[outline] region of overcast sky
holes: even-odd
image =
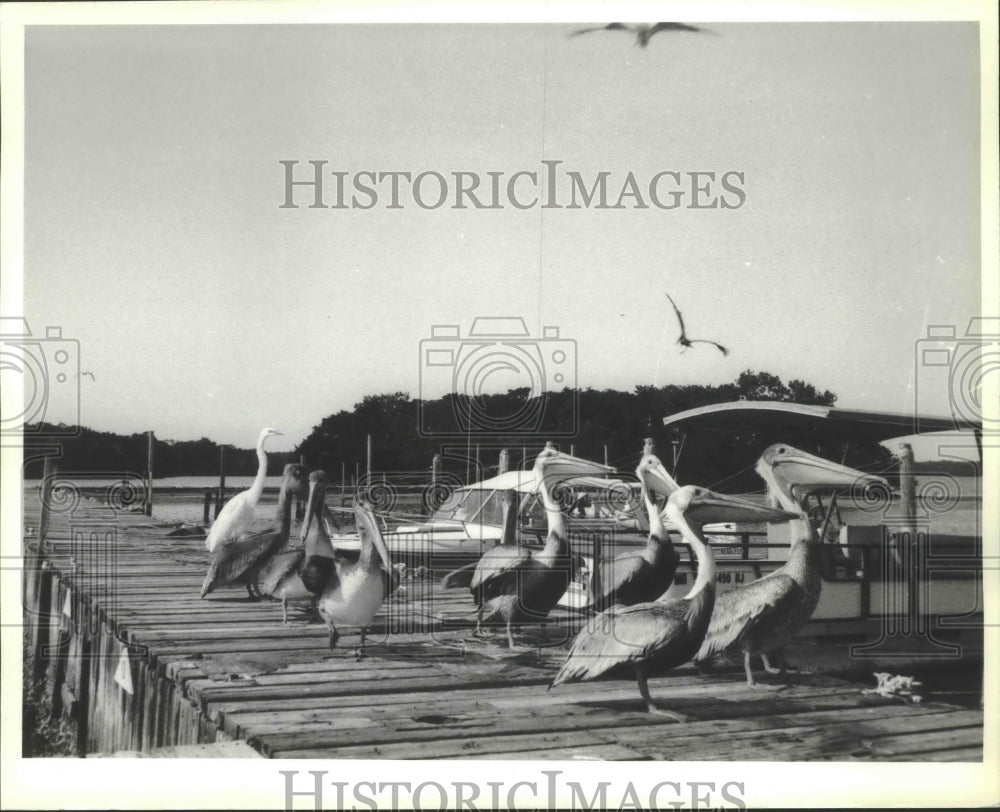
[[[325,416],[374,393],[400,390],[420,395],[421,345],[436,324],[458,324],[466,336],[474,316],[523,316],[533,337],[552,324],[575,343],[578,385],[630,389],[638,384],[724,384],[748,368],[808,381],[838,394],[840,406],[898,411],[914,409],[915,345],[929,324],[964,324],[980,310],[979,63],[977,27],[966,23],[710,24],[711,33],[659,33],[642,49],[624,32],[598,32],[570,38],[575,25],[460,25],[41,27],[27,31],[24,310],[35,333],[55,324],[81,345],[82,423],[97,429],[252,445],[263,425],[281,427],[291,448]],[[650,208],[598,209],[456,209],[423,209],[405,194],[402,209],[310,209],[311,193],[295,190],[297,209],[280,208],[285,196],[283,159],[299,161],[300,178],[310,174],[309,160],[326,160],[326,172],[472,172],[543,172],[545,159],[590,181],[606,170],[612,203],[630,171],[644,190],[657,172],[741,172],[745,202],[733,209]],[[681,306],[691,336],[717,340],[732,349],[728,358],[704,345],[681,354],[667,291]],[[920,389],[922,411],[948,413],[947,391],[941,386]]]

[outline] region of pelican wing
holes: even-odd
[[[755,627],[790,611],[795,600],[797,585],[791,577],[783,573],[777,572],[748,584],[732,589],[717,597],[709,628],[696,659],[702,661],[722,653],[736,644]]]
[[[647,562],[640,553],[619,556],[600,566],[598,573],[599,583],[595,584],[593,605],[600,611],[615,602],[615,598],[622,592],[627,593],[642,577]],[[626,605],[635,601],[623,600]],[[644,598],[643,600],[650,600],[653,598]]]
[[[517,594],[518,570],[527,562],[531,560],[531,554],[527,549],[514,545],[498,545],[484,553],[478,564],[470,585],[470,589],[478,605],[502,594]]]
[[[678,22],[657,22],[649,30],[650,36],[661,31],[674,31],[697,32],[705,31],[706,29]]]
[[[639,553],[621,555],[599,568],[599,583],[595,585],[593,606],[600,611],[615,603],[627,605],[655,600],[670,588],[679,562],[679,557],[671,544],[667,542],[661,546],[652,565]]]
[[[658,659],[669,656],[671,646],[681,647],[682,639],[687,637],[689,602],[683,600],[645,603],[632,606],[616,605],[590,620],[575,639],[567,659],[553,681],[553,686],[566,682],[591,679],[620,664],[646,660],[656,655]]]
[[[606,30],[629,30],[629,27],[621,23],[608,23],[610,24],[579,29],[571,32],[570,36],[575,36],[587,33]]]
[[[296,574],[301,566],[304,556],[304,548],[293,549],[282,552],[270,559],[260,573],[260,590],[262,594],[273,595],[283,581],[290,576]]]
[[[283,544],[283,540],[278,532],[270,532],[239,539],[233,538],[226,538],[218,544],[213,552],[213,560],[202,586],[201,594],[203,598],[212,591],[219,587],[241,582],[248,577],[255,577],[258,570]]]
[[[678,320],[682,336],[685,336],[686,331],[683,318],[676,304],[670,295],[666,293],[666,295],[672,306]]]

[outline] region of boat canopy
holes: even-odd
[[[875,442],[921,433],[967,430],[981,432],[981,424],[956,417],[926,416],[909,413],[894,413],[782,402],[742,400],[699,407],[667,416],[663,420],[664,426],[688,430],[753,431],[764,433],[797,430],[821,431],[826,434],[868,439]]]
[[[526,494],[537,494],[538,481],[533,470],[517,470],[507,472],[485,480],[467,485],[457,490],[466,491],[476,490],[501,491],[512,490]],[[578,488],[589,488],[607,490],[630,488],[632,484],[619,479],[608,479],[587,476],[565,480],[565,484]]]

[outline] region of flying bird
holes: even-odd
[[[660,22],[653,24],[630,24],[613,22],[606,25],[580,29],[573,32],[569,36],[576,36],[587,33],[604,30],[617,31],[627,31],[636,35],[636,44],[645,48],[652,36],[662,31],[704,33],[713,33],[708,29],[677,22]]]
[[[681,330],[681,334],[677,341],[677,343],[686,349],[691,347],[694,343],[702,343],[711,344],[721,351],[724,356],[727,356],[729,352],[727,348],[716,342],[707,340],[691,339],[687,338],[683,317],[676,304],[670,295],[666,294],[672,305],[679,322]]]
[[[81,377],[84,376],[88,376],[92,379],[91,380],[96,382],[95,376],[91,372],[87,371],[84,371],[80,373]]]

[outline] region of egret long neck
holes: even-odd
[[[267,435],[262,435],[259,439],[256,447],[256,451],[258,462],[258,471],[249,492],[253,501],[259,501],[262,494],[267,473],[267,459],[264,447],[265,440]]]
[[[697,561],[697,577],[689,593],[685,596],[685,600],[692,600],[708,587],[714,588],[716,573],[715,563],[700,527],[690,522],[682,515],[674,519],[683,537],[694,549]]]

